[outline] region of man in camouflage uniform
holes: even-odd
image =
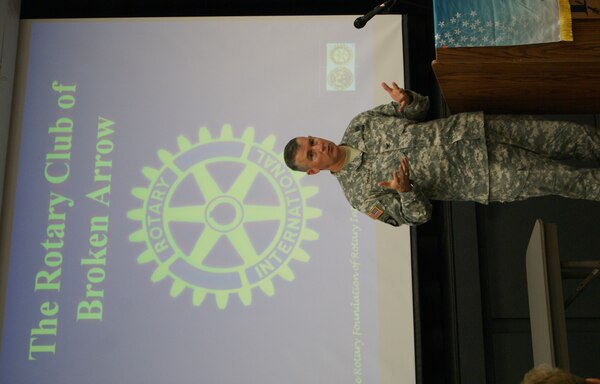
[[[339,146],[327,140],[314,137],[302,137],[291,139],[284,152],[286,162],[290,168],[316,175],[321,170],[330,170],[340,183],[348,200],[352,206],[374,218],[395,226],[402,224],[416,225],[428,221],[431,215],[430,199],[437,200],[473,201],[485,204],[491,201],[514,201],[536,196],[553,195],[600,201],[600,169],[578,169],[563,164],[555,160],[572,159],[600,162],[600,135],[592,128],[569,122],[540,121],[529,117],[503,116],[484,116],[482,112],[456,114],[444,119],[423,122],[429,107],[428,98],[413,92],[383,83],[383,87],[395,101],[359,114],[349,124]]]

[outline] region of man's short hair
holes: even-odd
[[[561,369],[552,367],[547,364],[542,364],[535,367],[526,373],[523,379],[522,384],[581,384],[585,383],[585,380]]]
[[[292,138],[286,145],[284,151],[284,160],[287,166],[291,169],[295,171],[306,171],[306,169],[303,169],[296,164],[295,159],[298,149],[297,138]]]

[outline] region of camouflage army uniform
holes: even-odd
[[[414,225],[426,222],[431,216],[430,200],[474,201],[485,204],[491,201],[513,201],[535,196],[556,194],[574,198],[600,200],[600,169],[582,170],[569,167],[550,159],[576,158],[600,161],[600,136],[592,129],[568,122],[551,122],[507,116],[490,116],[485,119],[482,112],[456,114],[444,119],[422,122],[429,107],[428,98],[407,90],[414,100],[401,112],[397,112],[398,104],[393,102],[359,114],[350,123],[340,143],[357,149],[363,152],[335,174],[352,206],[372,217],[392,225],[407,224]],[[389,180],[405,154],[409,159],[412,191],[401,193],[378,186],[377,182]]]

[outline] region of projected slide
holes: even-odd
[[[353,17],[206,18],[119,20],[47,20],[22,22],[19,77],[13,132],[18,152],[9,162],[17,175],[7,190],[13,214],[3,217],[4,244],[2,277],[6,286],[2,318],[0,377],[1,383],[262,383],[373,383],[414,382],[412,301],[408,228],[389,228],[351,209],[334,177],[324,174],[309,176],[288,170],[282,159],[283,147],[292,136],[309,134],[339,140],[353,115],[389,101],[379,82],[402,81],[401,17],[382,16],[360,31],[353,28]]]

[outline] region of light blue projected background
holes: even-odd
[[[358,32],[349,17],[219,18],[145,20],[23,21],[20,47],[22,99],[16,100],[17,125],[11,129],[21,135],[16,186],[7,193],[13,197],[14,217],[4,219],[3,230],[12,229],[9,258],[0,361],[0,383],[22,383],[342,383],[414,382],[414,357],[408,228],[384,228],[349,207],[335,178],[325,175],[301,177],[282,166],[280,154],[292,136],[310,134],[339,140],[351,117],[388,99],[379,82],[402,81],[401,17],[380,17]],[[394,265],[392,282],[381,278],[382,265]]]

